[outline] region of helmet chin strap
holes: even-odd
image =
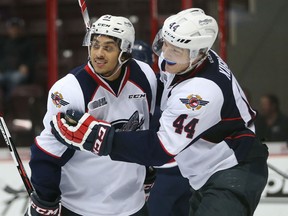
[[[202,62],[206,59],[207,55],[204,55],[199,61],[194,64],[192,63],[196,60],[194,59],[195,60],[190,60],[190,64],[184,71],[177,73],[177,75],[181,75],[186,73],[192,70],[202,64]]]

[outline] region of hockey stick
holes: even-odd
[[[88,52],[90,57],[89,45],[90,47],[90,20],[87,7],[86,5],[86,1],[84,0],[78,0],[79,5],[81,9],[82,16],[85,24],[86,29],[86,33],[83,41],[83,46],[87,46],[88,48]]]
[[[34,189],[30,180],[26,172],[20,157],[17,151],[15,144],[14,144],[7,126],[5,122],[3,117],[0,117],[0,129],[2,133],[4,139],[9,149],[13,159],[17,167],[19,173],[25,186],[27,192],[29,196],[34,190]]]
[[[273,165],[269,163],[268,162],[268,167],[272,170],[286,179],[288,179],[288,174],[287,174],[284,172],[280,170]]]
[[[90,20],[87,7],[86,5],[86,1],[84,0],[78,0],[79,5],[81,9],[81,11],[83,18],[86,28],[87,32],[90,28]]]

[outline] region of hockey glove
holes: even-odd
[[[58,141],[59,141],[70,148],[77,150],[84,150],[93,152],[94,154],[103,155],[107,155],[111,152],[112,144],[114,133],[114,128],[108,122],[97,120],[94,117],[87,113],[83,114],[77,111],[71,110],[67,110],[66,114],[62,113],[59,113],[55,116],[53,116],[53,120],[50,123],[52,128],[52,132]]]
[[[147,201],[150,195],[150,193],[156,179],[156,169],[151,166],[150,167],[146,167],[146,175],[144,183],[144,185],[145,199],[147,203]]]
[[[60,216],[61,211],[61,207],[60,198],[53,202],[48,202],[40,199],[36,193],[37,192],[33,192],[30,197],[30,202],[27,210],[24,216],[48,216],[46,215],[53,216]]]

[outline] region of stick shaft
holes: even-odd
[[[280,170],[273,165],[269,163],[268,162],[268,167],[271,169],[275,172],[282,176],[283,178],[288,179],[288,174],[283,171]]]
[[[81,11],[85,25],[88,30],[90,27],[90,20],[87,7],[86,5],[86,1],[84,0],[78,0],[79,5],[81,9]]]
[[[15,145],[11,137],[10,133],[6,124],[3,117],[0,117],[0,129],[3,136],[4,140],[8,147],[16,166],[19,173],[21,177],[27,192],[29,196],[34,190],[34,189],[30,180],[23,165],[22,161],[18,153]]]

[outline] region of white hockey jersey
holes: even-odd
[[[256,112],[251,108],[240,86],[228,67],[218,55],[210,50],[207,59],[198,67],[191,72],[181,75],[177,75],[164,72],[162,78],[164,82],[164,89],[161,102],[161,110],[163,110],[160,120],[160,127],[158,132],[148,131],[139,133],[135,132],[129,133],[129,137],[123,133],[116,133],[113,143],[113,150],[110,155],[112,159],[119,160],[130,160],[140,164],[151,165],[162,165],[174,157],[178,165],[183,176],[189,179],[190,184],[194,189],[198,189],[205,184],[209,177],[218,171],[232,167],[246,159],[255,138],[253,122],[256,116]],[[128,152],[123,150],[132,148],[133,142],[139,143],[134,149]]]
[[[156,92],[156,76],[150,67],[145,63],[134,60],[129,60],[126,69],[121,72],[121,78],[118,83],[109,83],[94,72],[90,63],[79,67],[55,83],[49,92],[47,107],[47,112],[43,120],[45,128],[41,134],[35,138],[36,144],[31,148],[32,152],[30,164],[32,172],[32,182],[40,197],[51,201],[61,194],[61,201],[63,206],[78,214],[88,216],[126,216],[134,213],[141,209],[145,202],[143,187],[146,172],[144,166],[132,163],[112,161],[109,156],[100,157],[92,153],[72,150],[57,141],[51,133],[50,123],[52,116],[72,108],[81,112],[88,112],[97,118],[111,122],[114,127],[119,130],[126,126],[125,130],[129,130],[125,124],[132,116],[141,122],[138,129],[149,129],[149,119],[154,112]]]

